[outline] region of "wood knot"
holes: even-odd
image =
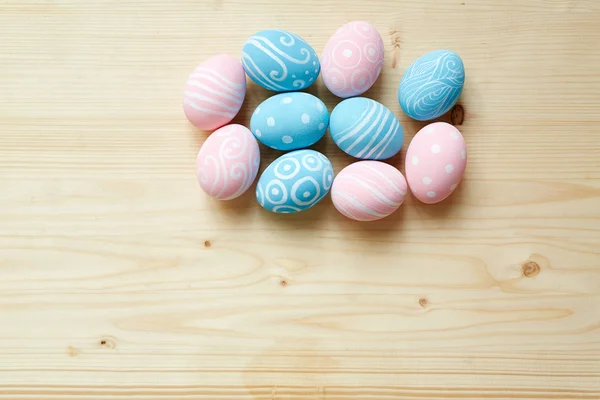
[[[540,268],[538,264],[533,261],[529,261],[522,265],[522,269],[523,275],[527,277],[531,277],[535,276],[540,272]]]
[[[205,240],[207,241],[204,241],[204,247],[207,248],[211,247],[211,242],[209,240]]]
[[[419,298],[418,302],[420,306],[424,308],[427,307],[428,303],[428,300],[426,298],[420,297],[422,298]]]
[[[451,113],[451,124],[454,125],[462,125],[464,121],[464,108],[462,105],[458,104],[452,108]]]
[[[68,346],[67,349],[67,353],[69,356],[70,357],[75,357],[79,355],[80,351],[76,347],[72,346]]]
[[[288,285],[288,281],[284,279],[283,278],[280,282],[280,284],[282,287],[286,287]]]
[[[100,345],[102,348],[113,349],[116,347],[116,343],[114,339],[107,337],[100,339]]]

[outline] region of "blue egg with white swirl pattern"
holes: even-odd
[[[408,116],[418,121],[427,121],[440,117],[450,110],[457,102],[463,89],[465,78],[464,64],[459,55],[452,51],[446,50],[436,50],[419,58],[411,64],[402,77],[398,90],[398,99],[401,107]]]
[[[404,138],[402,126],[394,114],[387,108],[380,103],[365,97],[356,97],[347,99],[339,103],[331,113],[330,122],[330,133],[337,146],[343,151],[351,156],[361,159],[382,160],[392,157],[398,153],[402,147]]]
[[[304,149],[290,152],[276,159],[267,167],[260,177],[256,189],[256,196],[259,203],[266,210],[277,213],[293,213],[309,209],[323,199],[329,191],[332,185],[334,175],[332,165],[328,158],[315,150]]]
[[[304,92],[279,93],[263,101],[255,110],[250,121],[251,131],[260,142],[272,148],[285,151],[306,148],[320,140],[324,135],[329,125],[329,113],[325,104],[315,96]]]
[[[248,39],[242,49],[242,64],[247,75],[256,83],[262,87],[276,92],[297,91],[307,88],[315,82],[320,72],[320,64],[318,56],[312,47],[304,40],[295,34],[282,30],[265,30],[257,33]]]

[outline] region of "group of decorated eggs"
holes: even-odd
[[[197,156],[196,172],[201,189],[212,197],[222,200],[234,199],[247,191],[257,177],[260,161],[259,142],[268,147],[286,152],[267,167],[259,178],[256,188],[256,199],[263,208],[276,213],[293,213],[309,209],[331,192],[333,204],[340,213],[354,220],[369,221],[385,218],[400,207],[409,188],[416,198],[427,204],[436,203],[448,197],[462,180],[466,164],[466,146],[463,136],[454,126],[441,122],[431,123],[416,133],[408,148],[405,163],[406,180],[397,168],[380,160],[390,159],[401,150],[404,139],[403,129],[396,116],[380,102],[360,96],[372,86],[380,75],[384,58],[383,40],[376,29],[367,22],[355,21],[341,26],[328,41],[320,58],[306,41],[292,33],[282,30],[264,30],[250,37],[243,46],[241,62],[231,55],[219,55],[209,58],[195,69],[186,83],[183,102],[184,111],[190,123],[204,130],[215,130],[203,144]],[[403,76],[398,88],[398,100],[403,111],[414,120],[427,121],[440,117],[455,105],[462,91],[465,78],[463,62],[455,52],[438,50],[426,54],[412,63]],[[252,113],[249,129],[239,124],[229,124],[242,107],[246,92],[246,74],[259,86],[279,93],[263,101]],[[320,140],[328,130],[335,144],[344,152],[360,160],[349,165],[335,175],[330,161],[325,155],[307,148]],[[301,92],[315,82],[320,73],[327,88],[335,95],[344,99],[330,113],[322,101],[309,93]]]

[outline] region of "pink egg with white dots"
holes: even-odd
[[[212,130],[220,127],[230,122],[238,113],[243,103],[246,92],[246,76],[240,60],[230,55],[222,54],[211,57],[196,67],[188,79],[184,89],[183,106],[186,117],[194,126],[206,130]]]
[[[260,162],[260,155],[258,143],[250,131],[244,126],[237,124],[229,124],[212,133],[206,140],[198,153],[196,161],[196,175],[201,188],[208,195],[220,200],[229,200],[237,198],[246,192],[256,178]]]
[[[320,60],[321,64],[321,71],[325,85],[335,95],[342,98],[358,96],[368,90],[377,79],[383,66],[384,54],[383,40],[377,30],[367,22],[361,21],[352,21],[339,28],[327,42]]]
[[[359,221],[372,221],[381,219],[390,215],[398,209],[403,202],[407,191],[407,183],[401,172],[392,166],[383,162],[369,160],[356,162],[346,167],[338,173],[333,183],[331,190],[332,201],[337,210],[346,217]]]
[[[405,173],[410,188],[415,197],[424,203],[429,204],[440,202],[450,196],[462,180],[467,162],[467,152],[465,140],[459,130],[447,123],[437,122],[428,125],[421,129],[413,138],[408,148],[405,161]]]

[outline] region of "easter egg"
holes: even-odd
[[[384,57],[384,50],[383,41],[380,35],[374,27],[365,21],[354,21],[345,24],[336,31],[326,44],[321,59],[323,80],[327,88],[338,97],[346,98],[360,95],[369,89],[377,79],[382,69]]]
[[[424,55],[412,63],[402,77],[398,90],[398,99],[401,107],[408,116],[416,120],[427,121],[440,117],[451,109],[459,99],[464,85],[465,77],[464,65],[460,57],[454,52],[447,50],[437,50]]]
[[[402,147],[404,138],[402,127],[395,115],[383,105],[373,100],[362,97],[345,99],[335,107],[331,114],[330,121],[330,132],[334,141],[340,149],[351,156],[362,159],[383,160],[396,155]]]
[[[269,147],[279,150],[291,150],[305,148],[315,143],[323,137],[329,125],[329,113],[324,103],[315,96],[302,92],[292,92],[279,94],[271,97],[262,102],[256,109],[252,115],[250,122],[251,131],[259,141]]]
[[[428,204],[437,203],[447,198],[456,188],[461,181],[466,167],[467,157],[466,143],[460,131],[453,126],[443,122],[436,122],[428,125],[421,129],[413,138],[408,148],[405,163],[405,172],[410,189],[417,199]]]
[[[246,127],[236,124],[231,124],[218,129],[209,136],[202,146],[197,156],[196,165],[196,173],[199,184],[203,191],[210,196],[220,200],[228,200],[236,198],[243,194],[251,185],[255,179],[258,171],[260,160],[259,146],[255,138]]]
[[[184,112],[189,121],[195,126],[205,130],[213,130],[230,122],[238,113],[243,103],[246,92],[246,78],[240,61],[231,55],[221,54],[210,58],[201,64],[192,72],[185,85],[183,101]]]
[[[266,89],[279,92],[292,91],[298,91],[309,87],[318,77],[320,70],[320,63],[317,55],[311,46],[304,40],[295,34],[282,30],[271,29],[258,32],[247,40],[242,49],[242,61],[245,72],[257,84]]]
[[[346,167],[337,174],[331,189],[332,201],[337,210],[346,217],[359,221],[372,221],[381,219],[388,216],[397,210],[403,202],[407,191],[407,184],[405,178],[399,170],[388,164],[378,161],[359,161]]]
[[[293,213],[309,209],[325,197],[331,188],[333,177],[333,169],[330,161],[322,154],[313,150],[304,149],[287,153],[273,161],[265,170],[260,177],[256,189],[256,196],[260,205],[267,210],[277,213]]]

